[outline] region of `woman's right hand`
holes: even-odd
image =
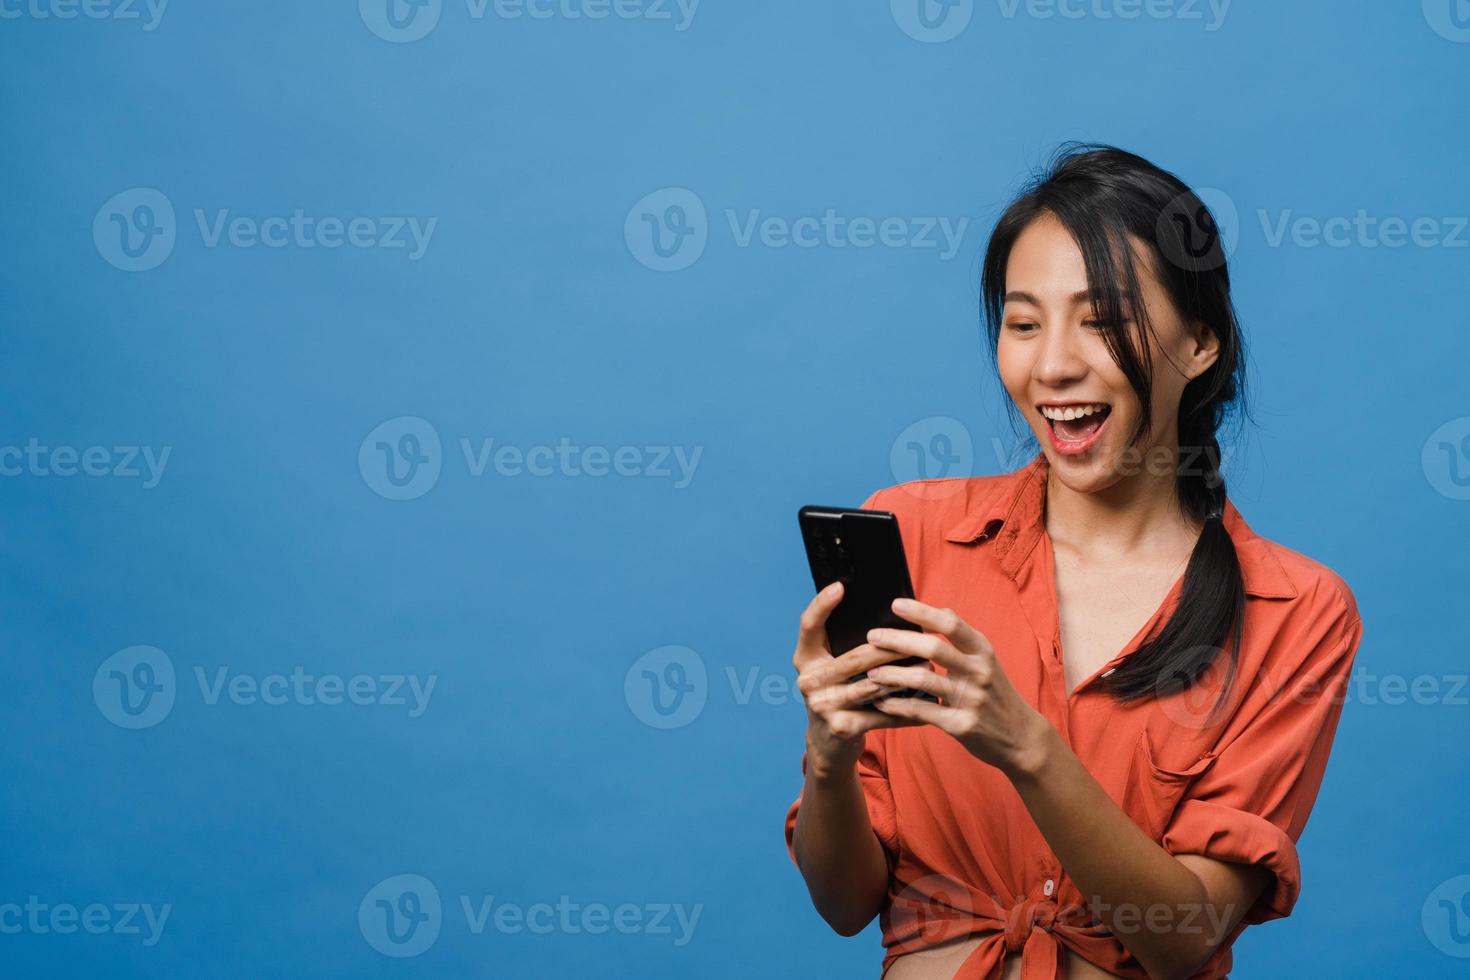
[[[805,700],[808,716],[806,747],[808,771],[819,778],[852,770],[863,749],[866,732],[878,728],[909,727],[922,723],[900,718],[860,705],[893,689],[869,679],[849,681],[853,676],[903,656],[864,643],[834,658],[825,633],[827,619],[843,597],[843,584],[835,581],[819,592],[802,613],[793,664],[797,672],[797,687]]]

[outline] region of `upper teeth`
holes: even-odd
[[[1106,410],[1108,406],[1102,403],[1062,407],[1050,406],[1041,406],[1040,410],[1045,417],[1052,420],[1072,420]]]

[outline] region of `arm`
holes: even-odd
[[[1042,834],[1083,894],[1091,899],[1098,916],[1153,977],[1189,977],[1206,962],[1244,916],[1268,883],[1271,874],[1260,866],[1228,863],[1197,855],[1174,856],[1148,837],[1101,787],[1050,724],[1036,716],[1045,729],[1033,735],[1035,749],[1007,772]],[[1192,921],[1212,923],[1212,927],[1187,930],[1147,928],[1150,913],[1166,924]],[[1085,823],[1073,818],[1078,812],[1090,815]]]
[[[855,767],[820,777],[809,766],[797,816],[794,839],[794,854],[817,911],[840,935],[851,936],[861,932],[881,910],[886,900],[889,875],[885,853],[870,823],[866,802]]]
[[[819,593],[803,613],[794,664],[798,673],[797,686],[805,700],[808,714],[804,787],[798,803],[792,841],[793,857],[804,878],[816,909],[835,931],[846,936],[858,934],[882,910],[887,898],[889,871],[885,850],[872,825],[860,772],[867,731],[879,728],[919,725],[858,704],[885,690],[871,678],[849,684],[848,678],[894,658],[894,654],[864,644],[835,658],[830,655],[825,633],[826,620],[843,595],[843,586],[836,582]]]

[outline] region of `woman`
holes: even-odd
[[[881,912],[885,978],[1226,977],[1233,941],[1247,925],[1289,915],[1301,887],[1296,844],[1318,791],[1362,628],[1351,591],[1330,569],[1254,534],[1224,492],[1216,431],[1236,402],[1244,365],[1224,254],[1204,205],[1180,180],[1137,156],[1109,147],[1068,147],[1002,216],[986,250],[982,284],[989,339],[1003,385],[1041,447],[1029,466],[1003,476],[919,481],[875,492],[864,505],[898,515],[918,600],[896,600],[893,611],[924,631],[874,629],[863,646],[832,656],[823,625],[842,595],[840,582],[821,592],[803,613],[794,661],[808,712],[803,791],[786,818],[787,843],[821,915],[842,935],[856,934]],[[905,688],[924,689],[940,701],[884,695]],[[907,655],[926,659],[923,667],[890,664]]]

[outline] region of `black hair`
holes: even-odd
[[[1184,387],[1179,408],[1179,465],[1176,484],[1182,511],[1204,526],[1184,573],[1179,603],[1167,623],[1103,680],[1104,688],[1123,702],[1172,693],[1193,686],[1230,642],[1225,681],[1227,688],[1238,660],[1245,596],[1238,555],[1222,519],[1226,497],[1217,432],[1228,416],[1243,409],[1245,355],[1230,288],[1224,241],[1212,213],[1196,193],[1177,177],[1137,155],[1108,145],[1067,143],[1006,209],[993,231],[982,264],[982,303],[993,358],[999,343],[1008,258],[1020,233],[1036,219],[1050,214],[1068,230],[1082,254],[1098,320],[1107,348],[1139,399],[1142,417],[1128,444],[1135,447],[1151,430],[1150,328],[1134,256],[1134,240],[1143,244],[1155,275],[1186,325],[1201,324],[1219,341],[1219,353],[1211,367]]]

